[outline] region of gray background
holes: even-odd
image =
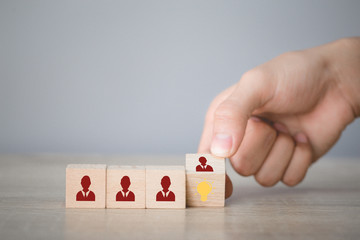
[[[360,35],[360,1],[146,1],[0,1],[0,153],[62,152],[67,153],[148,153],[159,154],[195,152],[199,141],[205,112],[210,102],[218,93],[238,80],[244,72],[286,51],[307,48],[348,36]],[[345,131],[341,140],[328,155],[335,156],[359,156],[360,124],[357,120]]]

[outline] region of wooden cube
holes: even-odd
[[[106,178],[106,165],[102,164],[69,164],[66,169],[66,208],[105,208]]]
[[[145,166],[108,166],[107,171],[107,189],[106,208],[145,208]]]
[[[186,192],[187,206],[198,207],[204,206],[205,207],[223,207],[225,203],[225,159],[212,156],[211,154],[186,154]]]
[[[185,185],[185,170],[184,166],[146,166],[146,208],[186,208]]]

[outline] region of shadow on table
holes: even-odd
[[[230,207],[234,205],[240,205],[250,201],[256,203],[266,201],[270,204],[272,201],[283,202],[289,201],[304,202],[302,203],[310,202],[313,204],[320,200],[322,204],[324,198],[333,198],[335,199],[345,195],[354,195],[354,197],[358,196],[358,187],[352,187],[345,188],[335,187],[334,188],[328,187],[320,187],[302,186],[292,188],[284,186],[280,186],[271,188],[266,188],[259,186],[248,186],[241,189],[235,189],[233,194],[230,198],[226,200],[226,206]]]

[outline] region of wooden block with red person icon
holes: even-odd
[[[66,208],[105,208],[105,200],[106,188],[105,184],[106,180],[106,165],[102,164],[69,164],[66,169]]]
[[[186,197],[188,206],[197,207],[223,207],[225,203],[225,159],[216,157],[209,154],[186,154]]]
[[[145,208],[145,166],[114,166],[108,166],[107,171],[107,189],[106,208]]]
[[[185,208],[186,206],[185,174],[185,170],[184,166],[146,166],[146,208]]]

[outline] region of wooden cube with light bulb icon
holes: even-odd
[[[225,159],[215,157],[210,154],[186,154],[186,190],[187,206],[194,207],[223,207],[225,203]]]

